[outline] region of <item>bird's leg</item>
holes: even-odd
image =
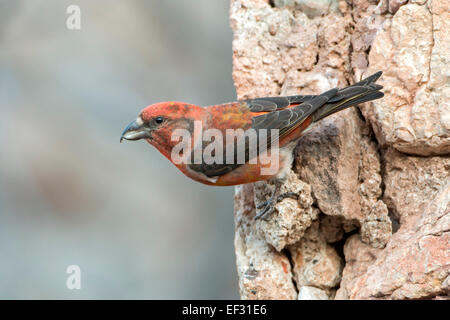
[[[274,208],[274,200],[278,198],[280,187],[282,183],[279,179],[275,180],[275,187],[269,199],[260,204],[255,208],[259,209],[263,209],[259,211],[255,217],[255,220],[262,218],[265,220],[267,219],[269,215],[273,212]]]
[[[297,194],[293,192],[288,192],[278,195],[277,199],[277,203],[281,201],[286,198],[293,198],[298,199],[298,194]],[[273,201],[274,195],[274,193],[272,193],[272,195],[270,199],[263,202],[256,206],[256,209],[261,209],[265,207],[272,201]]]
[[[275,188],[270,198],[266,201],[260,204],[255,208],[257,209],[261,209],[263,210],[259,211],[255,217],[256,220],[261,218],[265,220],[267,220],[267,219],[274,210],[275,208],[275,204],[281,201],[286,198],[292,197],[293,198],[298,198],[297,194],[293,192],[288,192],[280,194],[281,188],[281,186],[285,180],[277,179],[275,181]]]
[[[296,198],[294,199],[298,200],[299,196],[297,193],[291,192],[286,192],[284,193],[279,195],[277,199],[277,202],[279,202],[286,198]]]

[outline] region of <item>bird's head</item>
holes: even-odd
[[[167,156],[177,141],[172,141],[172,134],[175,129],[183,129],[187,130],[191,133],[193,132],[194,122],[196,120],[202,121],[204,116],[204,109],[198,106],[181,102],[162,102],[147,106],[141,111],[137,118],[126,127],[122,134],[120,141],[124,140],[137,140],[144,139],[157,148],[162,153]]]

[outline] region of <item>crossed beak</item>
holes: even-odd
[[[144,125],[144,123],[140,117],[138,117],[135,121],[131,122],[125,129],[122,134],[120,140],[121,143],[123,139],[128,140],[139,140],[145,138],[149,138],[151,137],[151,133],[149,128],[148,127]]]

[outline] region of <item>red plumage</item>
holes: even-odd
[[[382,87],[374,83],[381,75],[380,71],[351,86],[341,89],[333,89],[319,95],[301,95],[285,97],[272,97],[247,100],[205,107],[179,102],[164,102],[151,105],[142,110],[137,119],[128,126],[123,133],[121,139],[134,140],[145,139],[154,146],[187,176],[203,184],[225,186],[243,184],[263,180],[274,179],[280,184],[292,163],[292,151],[301,135],[315,123],[331,114],[355,105],[383,97],[383,93],[379,91]],[[175,132],[182,132],[190,134],[190,162],[176,163],[173,156],[174,149],[179,143],[179,139],[173,139]],[[276,130],[279,135],[278,140],[272,137],[260,148],[256,149],[251,138],[242,144],[243,149],[236,150],[236,139],[243,137],[243,133],[251,129],[257,133],[253,142],[263,141],[262,130]],[[212,148],[207,146],[215,141],[198,143],[194,140],[207,132],[214,132],[216,136],[227,137],[227,132],[237,132],[235,140],[223,140],[221,148]],[[259,161],[250,161],[252,155],[259,155],[266,150],[273,153],[278,142],[277,169],[270,174],[264,173],[262,169],[270,167],[274,163]],[[213,155],[223,154],[217,158],[224,160],[209,164],[202,156],[199,163],[193,163],[194,152],[203,151],[214,149]],[[245,149],[244,162],[233,162],[225,161],[226,156],[230,154],[229,150],[237,151]],[[268,213],[273,206],[273,202],[280,197],[277,189],[260,216]],[[200,128],[201,132],[194,131]]]

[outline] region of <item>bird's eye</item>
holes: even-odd
[[[155,118],[154,117],[154,121],[158,124],[161,124],[164,120],[164,118],[160,116],[159,116]]]

